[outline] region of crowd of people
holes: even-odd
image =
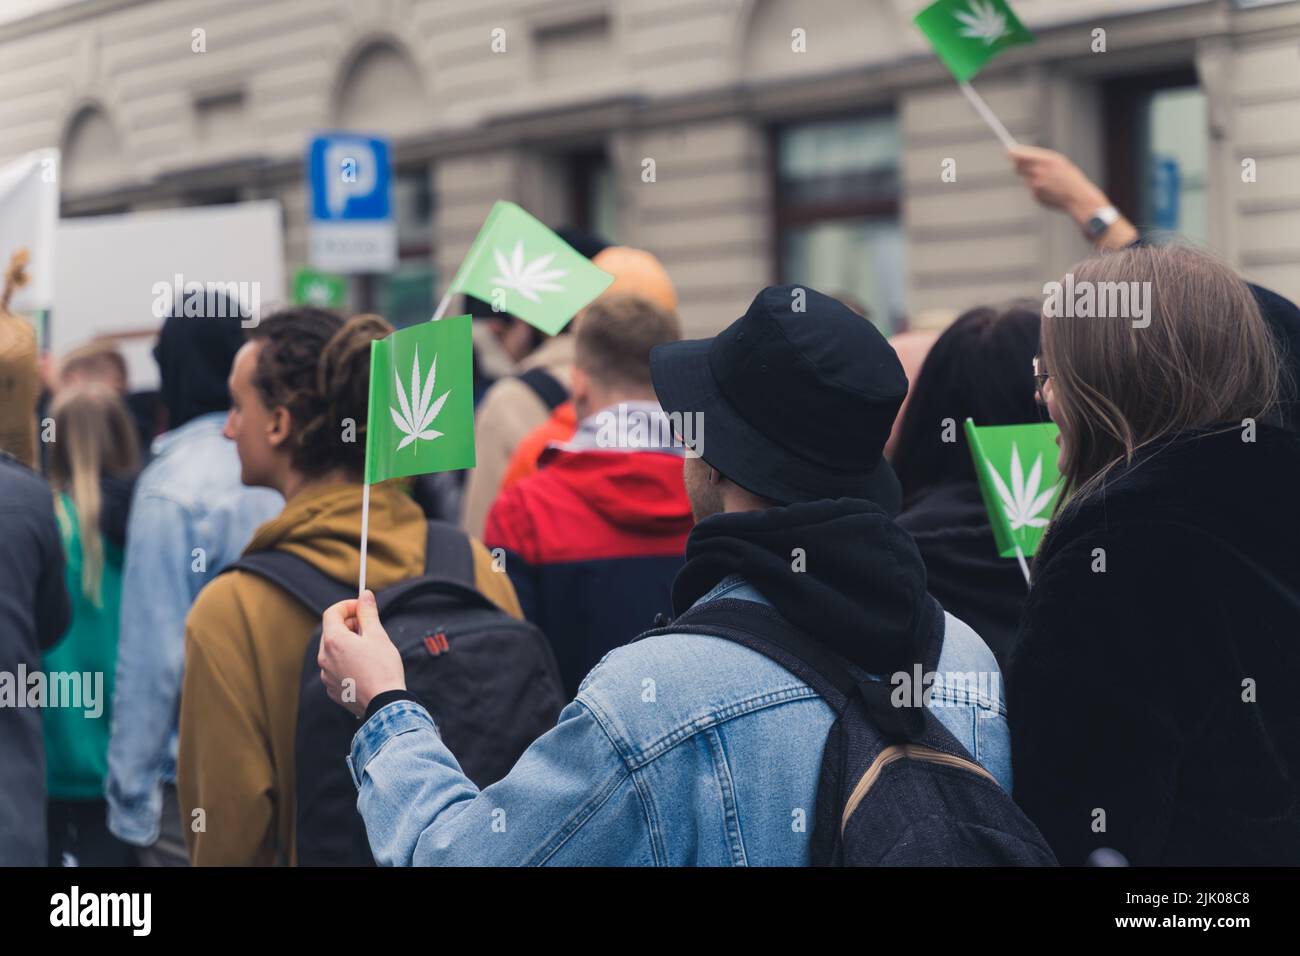
[[[0,686],[0,865],[290,865],[334,860],[391,865],[804,865],[821,862],[1300,865],[1300,714],[1285,695],[1300,676],[1300,518],[1299,309],[1196,248],[1146,242],[1123,215],[1095,225],[1108,198],[1059,152],[1018,146],[1009,160],[1042,205],[1075,218],[1097,251],[1070,271],[1074,285],[1140,284],[1150,289],[1150,318],[1065,316],[1034,299],[970,304],[942,329],[912,330],[892,343],[845,299],[797,285],[760,289],[746,312],[709,340],[683,340],[672,278],[651,253],[560,230],[615,282],[554,338],[475,302],[475,469],[375,484],[369,498],[366,589],[358,598],[370,343],[394,331],[382,317],[294,306],[244,329],[234,308],[176,308],[158,335],[159,400],[128,396],[125,364],[110,343],[79,348],[35,386],[36,354],[18,319],[0,313],[0,358],[8,374],[0,432],[0,671],[79,689],[76,702],[31,701],[30,684]],[[1055,422],[1064,490],[1026,580],[1015,560],[1000,557],[962,422],[984,426]],[[340,856],[320,856],[319,834],[342,834]],[[916,674],[927,694],[897,694]]]

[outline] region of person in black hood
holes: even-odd
[[[904,506],[897,523],[911,534],[925,562],[930,591],[945,608],[973,627],[983,637],[1004,667],[1010,654],[1028,588],[1016,562],[999,557],[962,424],[969,417],[978,425],[1012,425],[1043,420],[1044,414],[1034,399],[1033,358],[1039,353],[1039,309],[1016,303],[1005,308],[977,307],[964,313],[937,339],[921,368],[899,430],[899,438],[891,462],[904,490]]]
[[[1140,282],[1151,288],[1149,326],[1124,317],[1042,319],[1041,397],[1060,429],[1060,465],[1068,498],[1050,525],[1034,564],[1034,581],[1010,669],[1009,699],[1017,800],[1065,864],[1081,864],[1100,849],[1116,850],[1134,865],[1300,865],[1300,715],[1290,695],[1300,676],[1300,564],[1294,556],[1300,524],[1300,435],[1278,426],[1281,365],[1275,340],[1248,285],[1213,257],[1187,248],[1132,247],[1075,266],[1074,283]]]
[[[196,316],[192,306],[187,314],[183,300],[178,302],[165,322],[152,352],[159,368],[161,400],[167,412],[167,430],[174,430],[202,415],[226,411],[230,406],[227,378],[234,356],[245,341],[238,304],[217,292],[204,303],[205,311]]]

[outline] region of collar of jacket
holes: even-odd
[[[568,452],[597,451],[630,452],[651,451],[684,457],[684,448],[675,438],[672,423],[657,402],[639,400],[619,403],[607,407],[588,416],[579,423],[573,437],[566,443],[553,443],[546,449]],[[538,461],[546,462],[546,451]]]
[[[151,446],[151,454],[155,457],[163,455],[179,442],[183,441],[187,436],[206,431],[220,431],[224,426],[228,413],[219,411],[203,414],[190,420],[155,437]]]
[[[925,567],[913,542],[878,505],[863,499],[839,499],[800,503],[757,511],[717,514],[698,523],[687,540],[686,563],[673,584],[673,612],[679,615],[729,575],[738,574],[768,599],[779,614],[813,638],[869,672],[882,674],[904,669],[924,658],[931,632],[934,605],[927,600]]]
[[[244,552],[248,554],[275,549],[297,554],[337,580],[349,581],[358,577],[360,560],[360,533],[363,487],[362,483],[332,483],[301,492],[288,501],[280,515],[259,527]],[[423,572],[425,520],[420,508],[394,481],[372,485],[370,512],[368,556],[368,578],[374,581],[375,590]]]
[[[1250,553],[1260,553],[1280,528],[1292,528],[1300,521],[1300,500],[1295,491],[1295,476],[1300,473],[1300,435],[1288,429],[1257,422],[1251,441],[1239,425],[1191,430],[1139,447],[1130,463],[1117,466],[1094,493],[1067,501],[1050,527],[1036,561],[1042,564],[1061,548],[1082,535],[1140,521],[1148,534],[1159,534],[1158,526],[1193,528]]]

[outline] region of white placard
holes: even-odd
[[[257,202],[62,220],[58,223],[54,299],[48,330],[50,348],[57,357],[99,336],[130,336],[132,344],[122,349],[130,355],[131,388],[142,389],[157,387],[157,368],[147,358],[147,350],[164,320],[155,305],[161,291],[185,283],[220,284],[244,290],[241,306],[256,305],[261,316],[286,302],[282,213],[277,201]]]

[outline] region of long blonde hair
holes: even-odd
[[[1072,269],[1076,289],[1089,282],[1098,290],[1101,283],[1146,283],[1149,290],[1149,325],[1135,328],[1133,316],[1073,317],[1043,315],[1042,349],[1063,445],[1062,475],[1072,500],[1079,501],[1098,489],[1115,466],[1130,463],[1139,447],[1182,432],[1213,427],[1241,428],[1245,419],[1266,420],[1279,401],[1282,371],[1277,347],[1248,284],[1214,256],[1192,248],[1139,246],[1084,261]]]
[[[100,481],[104,475],[128,476],[135,471],[138,461],[136,433],[129,413],[121,397],[103,382],[86,382],[58,392],[52,408],[55,430],[49,461],[49,477],[56,496],[56,506],[62,514],[62,493],[70,494],[80,531],[82,558],[82,592],[97,607],[101,605],[101,584],[104,558],[102,536],[99,529],[102,500]]]

